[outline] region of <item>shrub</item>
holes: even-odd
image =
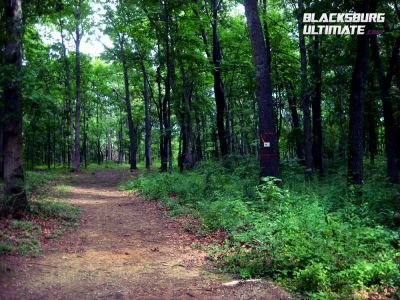
[[[247,159],[228,157],[221,161],[208,161],[200,163],[193,171],[181,173],[147,173],[125,184],[125,188],[138,190],[148,199],[157,199],[169,206],[172,214],[189,212],[200,218],[203,230],[224,229],[230,238],[223,247],[213,246],[209,254],[220,264],[222,269],[240,274],[243,277],[270,276],[299,293],[315,298],[352,298],[356,291],[400,286],[398,242],[398,233],[390,228],[392,223],[385,221],[380,213],[394,214],[396,207],[394,199],[398,194],[398,186],[383,186],[368,180],[363,188],[361,197],[345,185],[342,168],[328,178],[305,181],[302,170],[296,163],[289,163],[283,166],[283,185],[272,178],[263,178],[262,183],[258,186],[258,168]],[[390,201],[385,205],[385,191]],[[377,198],[373,198],[372,189],[377,190],[374,194]],[[333,185],[331,180],[342,183]]]

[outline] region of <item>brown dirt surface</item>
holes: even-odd
[[[138,194],[129,194],[118,189],[118,184],[136,174],[121,170],[106,169],[93,172],[74,175],[65,182],[73,187],[65,196],[66,200],[83,208],[81,223],[79,227],[69,231],[61,237],[46,244],[41,255],[37,257],[17,256],[0,256],[0,299],[163,299],[291,299],[290,295],[275,283],[268,281],[242,282],[224,285],[224,283],[234,281],[231,276],[214,273],[210,262],[206,258],[206,252],[191,247],[192,241],[197,239],[193,233],[187,232],[182,224],[170,219],[153,201],[143,201]]]

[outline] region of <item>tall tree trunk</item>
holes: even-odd
[[[4,105],[5,101],[3,93],[0,93],[0,146],[0,179],[3,180],[4,178],[4,158],[3,143],[4,121]],[[0,61],[3,65],[4,61],[4,49],[5,42],[4,38],[5,36],[4,34],[0,34]],[[5,31],[5,21],[1,16],[0,19],[0,32],[4,33]],[[1,6],[3,7],[4,5],[2,2]],[[0,85],[4,83],[0,81]]]
[[[279,177],[279,162],[277,136],[274,118],[271,81],[268,63],[267,51],[265,47],[265,43],[257,6],[257,0],[244,0],[245,12],[250,33],[250,37],[253,51],[254,63],[256,70],[256,93],[258,105],[259,123],[259,135],[260,139],[259,156],[262,177],[269,176]]]
[[[96,130],[97,138],[96,145],[97,151],[96,155],[97,159],[97,163],[99,164],[102,162],[101,157],[101,149],[100,138],[99,121],[99,104],[97,101],[96,110]]]
[[[23,30],[22,13],[21,0],[4,0],[4,17],[6,29],[4,52],[4,66],[7,71],[3,80],[3,88],[4,110],[5,117],[4,122],[3,142],[4,164],[4,192],[7,202],[2,208],[2,212],[6,214],[10,213],[15,217],[22,217],[22,213],[29,207],[25,191],[24,180],[24,174],[22,164],[23,147],[22,142],[22,112],[23,108],[21,87],[22,73],[22,52]]]
[[[87,167],[87,155],[88,133],[87,135],[88,130],[87,125],[88,127],[87,117],[87,113],[84,109],[83,126],[83,158],[85,170]]]
[[[364,125],[365,123],[367,133],[366,136],[368,143],[368,150],[370,159],[370,163],[373,165],[375,161],[375,157],[377,154],[377,144],[378,142],[376,118],[379,114],[376,108],[375,101],[374,97],[368,96],[365,102],[365,118]],[[374,76],[370,76],[373,74],[370,74],[368,81],[368,88],[371,92],[374,87]]]
[[[74,156],[74,138],[73,117],[72,98],[71,94],[70,71],[70,63],[68,58],[65,44],[64,27],[64,23],[61,17],[59,21],[60,25],[60,30],[61,40],[62,52],[64,64],[64,83],[66,95],[67,103],[67,112],[68,110],[67,117],[67,123],[69,126],[69,137],[68,150],[69,148],[68,155],[68,167],[70,167],[72,161]]]
[[[322,73],[321,64],[319,56],[319,47],[320,41],[318,36],[315,36],[313,44],[313,60],[314,78],[315,86],[314,95],[312,101],[312,121],[313,137],[312,150],[313,160],[315,168],[319,170],[320,175],[324,174],[323,157],[323,146],[322,123],[321,107],[322,79]]]
[[[288,97],[289,107],[291,112],[293,129],[295,139],[296,147],[296,153],[297,157],[300,161],[304,159],[304,155],[303,146],[300,135],[301,133],[300,123],[298,114],[297,109],[296,96],[294,88],[293,83],[289,81],[288,84]]]
[[[371,42],[372,57],[374,61],[378,77],[381,94],[381,98],[383,109],[385,136],[385,148],[387,159],[387,174],[391,182],[399,182],[399,172],[398,165],[396,161],[396,145],[398,142],[396,138],[395,127],[395,123],[393,113],[393,107],[391,102],[390,91],[392,79],[394,75],[398,59],[400,46],[400,38],[397,38],[394,45],[390,59],[387,74],[384,73],[382,64],[379,53],[379,47],[377,41],[376,36],[371,36],[370,40]]]
[[[110,129],[107,125],[106,132],[106,159],[107,161],[111,161],[112,157],[111,159],[111,153],[112,149],[111,144]]]
[[[267,0],[263,0],[263,7],[262,5],[263,11],[263,26],[265,38],[265,45],[267,53],[268,61],[268,67],[270,72],[271,70],[271,53],[270,38],[268,26],[267,15]]]
[[[50,127],[51,129],[50,122],[48,119],[47,124],[47,132],[46,147],[46,163],[49,170],[51,167],[51,132]]]
[[[158,104],[157,106],[159,122],[160,140],[160,156],[161,164],[160,168],[162,172],[166,172],[167,170],[167,154],[165,149],[164,148],[165,131],[164,130],[164,118],[162,94],[161,89],[162,91],[161,84],[161,70],[160,65],[157,69],[157,76],[158,98]],[[160,64],[161,66],[161,62],[160,60]]]
[[[124,159],[123,155],[124,153],[123,144],[124,146],[123,139],[123,123],[121,113],[120,111],[119,129],[118,137],[119,139],[118,159],[118,163],[121,164],[123,163]]]
[[[350,117],[349,126],[349,142],[348,165],[348,173],[347,178],[348,184],[353,184],[360,185],[363,181],[363,139],[364,135],[363,120],[364,109],[365,87],[367,75],[369,55],[368,46],[368,38],[367,34],[362,36],[357,36],[357,45],[355,66],[354,66],[351,83],[350,94],[350,104],[349,113]],[[368,3],[364,0],[362,12],[367,11]]]
[[[201,130],[201,125],[199,113],[198,109],[195,109],[195,113],[196,131],[196,138],[195,136],[196,142],[196,159],[194,160],[198,161],[203,159],[202,138],[201,140],[202,133]]]
[[[127,64],[125,55],[124,50],[125,52],[124,45],[124,37],[119,35],[120,51],[121,61],[123,69],[124,79],[125,97],[124,97],[126,104],[126,109],[128,122],[130,145],[129,152],[130,150],[130,169],[133,170],[137,169],[136,154],[137,149],[136,148],[135,133],[135,129],[132,117],[130,98],[129,85],[129,76]]]
[[[213,20],[212,26],[213,34],[213,47],[212,58],[208,48],[208,42],[206,32],[204,28],[201,28],[201,34],[202,38],[205,48],[205,52],[207,57],[213,65],[214,92],[216,105],[216,113],[218,137],[221,152],[222,156],[228,154],[228,146],[226,129],[224,123],[225,107],[226,109],[225,98],[225,94],[221,74],[220,62],[222,58],[219,40],[218,31],[218,0],[212,0]],[[194,12],[198,19],[199,17],[199,13],[196,9]]]
[[[171,88],[174,86],[173,81],[174,67],[172,54],[173,50],[171,38],[170,22],[170,18],[168,4],[167,2],[164,2],[164,17],[166,21],[165,48],[165,56],[167,71],[165,82],[165,93],[163,103],[163,116],[165,136],[164,140],[162,160],[162,171],[167,171],[167,164],[169,170],[172,170],[172,139],[171,116]]]
[[[75,56],[76,54],[76,100],[75,123],[75,143],[74,150],[73,171],[78,173],[80,169],[80,125],[81,103],[81,66],[80,53],[81,31],[81,8],[82,0],[79,0],[79,4],[75,13],[76,25],[75,41],[76,51]]]
[[[142,62],[142,66],[143,80],[144,87],[143,94],[144,92],[145,116],[145,150],[146,168],[148,169],[151,167],[152,163],[151,142],[151,130],[150,109],[149,99],[148,86],[148,79],[146,67],[145,68],[144,62]]]
[[[0,102],[2,107],[0,107],[0,179],[4,180],[4,158],[3,143],[4,123],[4,111],[3,107],[5,102],[4,103],[3,93],[1,93],[0,96]],[[3,59],[0,60],[3,61]]]
[[[340,88],[339,86],[338,97],[338,105],[339,131],[338,152],[338,156],[343,159],[345,158],[346,146],[346,140],[345,127],[344,122],[345,124],[344,105],[344,99],[341,86]]]
[[[213,70],[215,99],[216,103],[217,125],[218,135],[220,146],[221,155],[224,156],[228,153],[228,146],[227,141],[226,130],[224,124],[224,118],[226,104],[225,101],[225,96],[223,84],[221,76],[221,68],[220,63],[222,58],[219,40],[218,31],[218,0],[212,0],[213,16],[213,21],[212,25],[213,33],[213,51],[212,56],[214,68]]]
[[[192,151],[192,129],[191,106],[191,90],[182,62],[181,63],[182,84],[183,94],[182,93],[183,101],[183,115],[182,138],[183,142],[182,157],[183,158],[182,163],[183,169],[192,169],[195,163]]]
[[[311,124],[310,105],[308,85],[307,72],[307,57],[305,39],[303,33],[303,21],[302,21],[304,9],[303,2],[302,0],[298,0],[298,4],[299,12],[297,16],[298,21],[299,39],[300,58],[301,70],[301,92],[303,111],[304,149],[305,158],[306,174],[307,178],[312,175],[312,164],[313,160],[312,155],[312,131]]]

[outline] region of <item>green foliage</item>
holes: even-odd
[[[6,241],[2,241],[1,243],[0,241],[0,253],[8,253],[12,252],[13,248],[12,244],[10,242]]]
[[[44,219],[55,219],[59,221],[64,225],[73,226],[78,224],[79,217],[80,215],[80,211],[79,207],[72,205],[68,203],[61,202],[55,199],[45,199],[43,200],[33,201],[31,210],[33,214],[38,216]]]
[[[42,194],[49,191],[47,189],[48,188],[47,183],[51,180],[55,178],[57,173],[55,172],[50,172],[38,171],[40,172],[27,171],[26,173],[25,171],[26,181],[25,185],[27,196],[31,197],[33,193],[39,190],[40,188]]]
[[[80,213],[80,208],[69,203],[63,202],[57,198],[68,193],[69,187],[68,185],[62,184],[50,185],[51,180],[60,175],[60,172],[54,171],[41,171],[39,172],[27,172],[27,184],[29,191],[35,191],[37,194],[31,203],[31,213],[34,215],[46,220],[50,219],[54,219],[66,226],[73,226],[78,224]]]
[[[30,202],[30,210],[26,215],[24,220],[3,220],[0,224],[0,253],[18,253],[22,255],[30,254],[35,256],[39,255],[41,248],[40,240],[45,236],[42,230],[42,225],[49,221],[53,222],[52,225],[57,224],[55,230],[46,236],[46,238],[55,238],[63,234],[66,228],[77,225],[79,221],[80,213],[79,207],[60,201],[58,197],[68,192],[69,187],[64,184],[54,184],[53,179],[61,174],[59,170],[54,170],[50,171],[46,171],[26,172],[26,187]]]
[[[0,252],[5,253],[19,252],[21,255],[30,254],[35,256],[39,255],[40,251],[40,243],[37,238],[37,236],[41,231],[40,226],[30,221],[12,220],[9,226],[4,228],[0,228]]]
[[[385,197],[394,197],[398,191],[394,186],[384,187],[372,182],[366,182],[361,200],[355,196],[354,192],[344,186],[332,186],[331,182],[339,175],[332,175],[319,181],[315,179],[308,182],[304,181],[301,168],[295,164],[284,166],[284,177],[283,184],[272,178],[263,178],[260,185],[257,180],[258,168],[248,161],[230,157],[221,162],[213,161],[201,162],[193,171],[181,173],[159,173],[151,172],[141,175],[136,179],[123,184],[124,189],[140,191],[146,198],[160,200],[168,206],[172,214],[183,213],[190,213],[200,218],[202,226],[199,231],[219,229],[225,230],[229,239],[223,247],[213,246],[209,254],[218,262],[223,270],[236,272],[246,278],[261,276],[271,276],[286,286],[302,294],[315,298],[350,298],[356,290],[380,289],[386,286],[393,287],[400,285],[398,242],[398,233],[388,228],[382,218],[374,216],[378,213],[369,192],[375,188],[376,201],[380,203],[382,211],[390,211],[390,202],[383,206]]]

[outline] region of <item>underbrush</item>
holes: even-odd
[[[210,248],[211,257],[219,264],[221,270],[235,272],[246,278],[270,276],[296,293],[316,299],[356,298],[361,295],[396,293],[396,287],[400,285],[399,265],[400,261],[399,246],[399,233],[393,229],[393,219],[383,217],[394,216],[396,207],[392,200],[398,196],[398,186],[377,184],[377,175],[371,176],[365,184],[362,197],[352,187],[347,188],[340,170],[319,180],[305,181],[300,167],[294,164],[283,166],[283,185],[278,187],[271,178],[264,178],[260,185],[258,178],[258,168],[252,159],[228,158],[221,162],[207,161],[200,163],[193,171],[181,173],[162,173],[150,172],[122,185],[124,189],[140,191],[146,199],[157,199],[169,207],[171,214],[192,214],[201,220],[201,231],[224,230],[228,236],[224,246],[214,246]]]
[[[78,225],[80,212],[79,208],[68,203],[62,202],[59,198],[67,193],[69,188],[66,184],[56,183],[55,179],[60,177],[61,172],[53,172],[39,171],[33,172],[26,172],[26,190],[29,200],[30,208],[21,220],[16,220],[9,218],[0,220],[0,255],[7,254],[19,254],[23,255],[28,254],[35,256],[39,255],[41,250],[41,242],[46,239],[50,239],[55,238],[64,233],[67,228]]]

